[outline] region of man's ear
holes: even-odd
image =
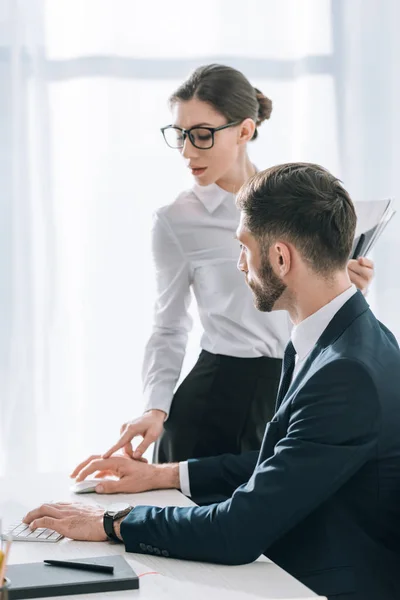
[[[279,242],[273,245],[271,249],[274,255],[274,261],[271,256],[271,264],[275,264],[275,268],[278,276],[282,278],[286,276],[290,269],[291,265],[291,254],[289,246],[285,243]]]
[[[256,126],[254,120],[250,118],[247,118],[240,124],[239,129],[239,134],[238,141],[240,144],[245,143],[251,140],[254,134]]]

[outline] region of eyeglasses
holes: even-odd
[[[214,143],[214,136],[215,132],[220,131],[233,126],[237,125],[242,121],[236,121],[217,127],[205,127],[201,126],[193,127],[189,129],[185,129],[172,125],[161,128],[161,131],[168,146],[174,149],[183,149],[186,138],[188,137],[193,146],[199,149],[209,149],[213,147]]]

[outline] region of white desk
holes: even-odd
[[[209,600],[247,600],[260,598],[269,599],[318,598],[315,594],[280,568],[263,557],[251,565],[229,566],[198,563],[138,554],[126,553],[123,545],[92,542],[80,542],[64,539],[56,544],[16,542],[12,546],[10,563],[35,562],[50,558],[73,558],[99,556],[109,554],[123,554],[137,574],[141,575],[139,591],[112,592],[96,595],[96,598],[155,600],[169,599],[202,600],[208,596]],[[20,477],[0,479],[0,515],[3,519],[3,527],[11,524],[31,509],[46,501],[75,501],[100,504],[106,506],[118,502],[128,502],[133,505],[143,504],[163,506],[171,505],[188,506],[194,504],[178,491],[173,490],[127,495],[120,494],[111,496],[90,494],[77,496],[69,492],[70,481],[66,475],[54,474],[43,474],[22,483]],[[93,595],[73,596],[85,600],[93,600]],[[149,574],[154,571],[158,574]]]

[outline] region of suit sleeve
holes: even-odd
[[[215,457],[196,459],[192,459],[188,461],[189,480],[190,486],[191,496],[199,500],[204,504],[204,499],[210,497],[222,497],[225,499],[231,496],[235,490],[243,484],[248,482],[255,469],[259,455],[259,451],[250,451],[239,455],[227,454]]]
[[[290,419],[286,434],[275,446],[273,454],[267,453],[264,461],[262,448],[256,469],[247,483],[237,489],[229,500],[219,504],[187,508],[136,507],[122,523],[121,532],[128,552],[146,552],[146,544],[164,549],[164,555],[176,558],[228,564],[245,564],[254,560],[339,490],[376,452],[380,417],[377,391],[371,378],[362,365],[349,359],[338,359],[318,371],[298,392],[292,402]],[[268,432],[262,445],[266,447],[268,440]]]

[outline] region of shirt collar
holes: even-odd
[[[352,285],[350,287],[327,304],[293,328],[291,338],[299,360],[304,360],[313,348],[331,320],[344,304],[357,292],[356,286]]]
[[[201,186],[195,183],[192,189],[197,198],[201,201],[207,210],[212,214],[222,203],[226,198],[234,198],[235,195],[221,188],[216,184],[215,183],[205,186]]]
[[[192,189],[197,198],[200,200],[209,212],[211,214],[219,207],[226,198],[235,198],[237,194],[234,194],[223,189],[215,183],[205,186],[201,186],[197,184],[193,185]],[[253,165],[257,174],[258,170],[256,165]]]

